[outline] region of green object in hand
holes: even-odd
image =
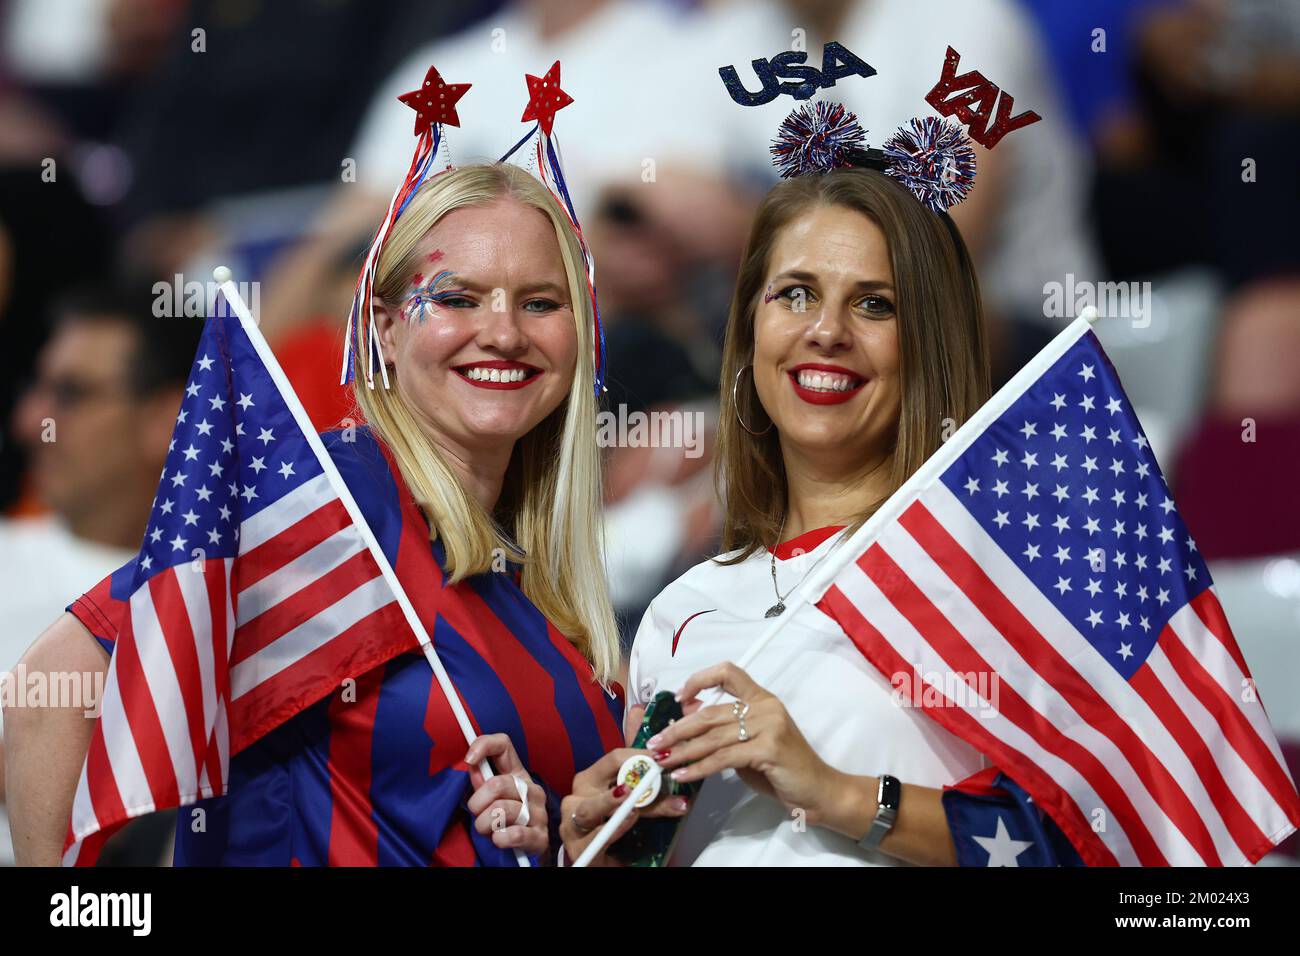
[[[609,848],[608,853],[615,859],[632,866],[661,867],[666,866],[682,817],[646,818],[638,820],[626,834]],[[656,695],[647,707],[641,725],[631,745],[634,749],[645,749],[647,741],[684,715],[681,706],[672,692],[662,691]],[[666,775],[661,778],[659,800],[672,796],[694,797],[700,788],[701,782],[678,783]]]

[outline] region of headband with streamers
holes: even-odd
[[[409,170],[392,197],[386,214],[368,251],[358,282],[349,316],[344,351],[341,385],[350,381],[353,354],[360,354],[364,342],[366,358],[366,382],[369,387],[374,388],[374,366],[379,350],[373,315],[373,297],[375,273],[382,249],[395,222],[405,210],[415,194],[428,177],[441,143],[443,125],[460,126],[455,104],[470,88],[471,84],[449,84],[443,81],[436,67],[430,66],[422,86],[399,97],[400,101],[417,112],[414,133],[417,143]],[[386,367],[380,355],[379,365],[385,388],[389,385]],[[451,168],[449,163],[442,172]]]
[[[578,239],[586,267],[588,291],[591,298],[594,321],[593,333],[595,357],[594,379],[597,398],[603,392],[606,369],[606,345],[595,289],[594,261],[582,231],[563,171],[559,144],[554,132],[555,113],[575,101],[560,86],[560,61],[557,60],[542,77],[526,75],[530,99],[520,122],[536,121],[536,125],[499,160],[504,162],[535,138],[535,162],[538,175],[566,213]]]
[[[432,65],[421,87],[397,98],[417,112],[415,127],[416,145],[409,171],[396,190],[369,249],[358,281],[348,320],[341,383],[350,381],[353,355],[360,355],[364,346],[366,358],[365,373],[367,386],[374,388],[374,366],[377,355],[384,386],[389,387],[387,371],[380,354],[373,313],[374,280],[380,255],[395,222],[403,213],[418,190],[429,177],[439,150],[444,125],[460,126],[455,106],[471,85],[446,83]],[[594,262],[580,227],[563,171],[558,143],[552,131],[556,112],[574,101],[559,85],[560,64],[557,60],[542,78],[526,75],[530,99],[521,121],[536,120],[537,125],[499,161],[504,162],[536,135],[537,139],[537,175],[565,211],[577,235],[584,259],[594,316],[595,360],[594,378],[597,397],[604,389],[606,355],[605,342],[595,295]],[[435,176],[453,168],[449,162]]]

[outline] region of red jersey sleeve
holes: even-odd
[[[134,556],[129,561],[72,602],[66,609],[82,623],[108,653],[112,654],[122,620],[127,611],[136,562]]]

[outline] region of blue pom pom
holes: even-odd
[[[934,117],[913,118],[908,126],[902,127],[885,142],[882,147],[888,167],[886,173],[897,179],[933,211],[942,212],[964,199],[973,186],[975,174],[975,155],[969,138],[961,127],[953,122]]]
[[[776,140],[770,148],[774,164],[780,169],[783,179],[811,172],[826,172],[834,168],[848,165],[847,153],[851,150],[864,148],[865,132],[858,123],[855,115],[841,104],[820,101],[795,109],[782,123]]]

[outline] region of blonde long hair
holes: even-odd
[[[431,538],[442,540],[449,583],[489,570],[502,554],[522,562],[521,588],[527,597],[591,663],[597,680],[607,685],[617,674],[620,651],[603,563],[602,489],[594,391],[593,309],[581,247],[568,219],[548,190],[526,170],[504,164],[463,166],[425,182],[391,230],[376,268],[375,292],[384,303],[398,309],[410,275],[416,270],[420,241],[434,224],[453,209],[488,204],[507,195],[542,212],[553,224],[564,263],[579,347],[573,384],[565,401],[515,445],[494,516],[467,492],[409,409],[394,375],[391,388],[365,385],[364,354],[353,354],[354,394],[365,420],[392,453],[406,483],[429,520]]]
[[[719,563],[737,564],[763,547],[775,545],[786,506],[787,482],[777,431],[769,426],[750,376],[736,383],[737,374],[753,361],[755,313],[778,236],[796,218],[819,205],[841,206],[862,213],[879,226],[887,240],[896,290],[902,391],[888,490],[892,493],[939,448],[949,432],[967,420],[990,396],[989,361],[978,282],[966,247],[954,225],[926,208],[902,186],[881,172],[863,169],[838,169],[826,174],[797,176],[774,187],[758,207],[742,259],[725,336],[720,397],[721,407],[715,478],[724,507],[722,550],[740,553]],[[883,500],[856,517],[850,533],[875,512]],[[762,435],[752,435],[740,425],[736,414]]]

